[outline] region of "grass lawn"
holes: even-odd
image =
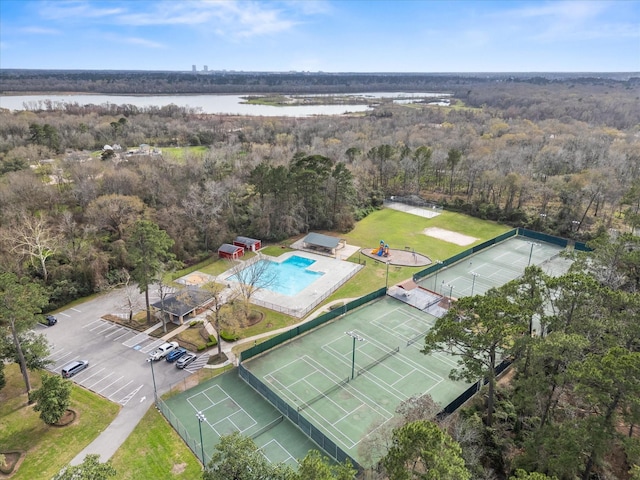
[[[194,480],[202,478],[202,472],[200,463],[176,432],[156,408],[151,407],[129,437],[116,452],[112,459],[112,463],[117,472],[117,479],[122,480],[155,479],[177,479]]]
[[[371,249],[377,248],[380,240],[384,240],[392,249],[403,249],[407,246],[433,260],[440,260],[448,258],[473,246],[494,237],[511,229],[507,226],[457,213],[444,211],[441,215],[431,219],[421,217],[392,209],[383,209],[372,213],[356,224],[352,231],[340,236],[346,239],[349,244]],[[422,233],[424,228],[437,227],[470,236],[479,239],[471,245],[461,246],[433,238]]]
[[[5,368],[7,384],[0,392],[0,442],[1,450],[19,450],[26,451],[27,455],[12,480],[49,479],[66,465],[107,427],[119,412],[119,406],[89,391],[73,385],[71,408],[79,414],[73,424],[65,427],[55,427],[46,425],[39,417],[39,412],[35,412],[32,406],[28,406],[22,377],[16,364],[8,364]],[[40,387],[40,374],[30,373],[34,389]]]
[[[186,147],[165,147],[161,148],[163,156],[179,161],[184,161],[185,156],[189,155],[197,157],[201,157],[210,149],[206,146],[190,146]]]

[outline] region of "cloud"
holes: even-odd
[[[586,40],[592,39],[637,36],[632,33],[638,31],[637,24],[626,23],[622,22],[613,23],[609,17],[609,11],[616,6],[615,2],[565,0],[541,3],[508,10],[488,15],[492,19],[507,24],[514,34],[523,36],[527,38],[543,42]]]
[[[58,35],[62,33],[60,30],[55,29],[32,26],[33,27],[24,27],[19,30],[22,33],[32,34],[51,35]]]
[[[165,48],[166,46],[160,43],[152,41],[147,39],[136,37],[126,37],[126,38],[119,39],[124,43],[132,44],[150,48]]]
[[[298,23],[286,16],[295,13],[283,8],[278,8],[277,3],[266,3],[251,1],[221,0],[186,1],[170,2],[163,1],[153,4],[153,8],[144,12],[130,13],[119,17],[116,21],[120,24],[134,26],[174,25],[197,25],[210,26],[212,31],[217,32],[222,35],[240,37],[249,37],[275,33],[288,30]]]
[[[62,0],[58,1],[44,1],[39,8],[39,12],[42,17],[52,20],[66,20],[99,19],[107,17],[112,17],[124,13],[125,9],[119,7],[105,8],[98,7],[93,5],[87,1],[81,0]]]

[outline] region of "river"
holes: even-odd
[[[198,109],[201,113],[227,115],[306,117],[320,115],[338,115],[349,113],[370,111],[371,107],[362,104],[320,105],[302,105],[280,106],[245,104],[245,96],[229,95],[110,95],[98,94],[94,95],[86,94],[38,94],[34,95],[0,95],[0,107],[15,111],[29,109],[43,102],[62,103],[77,103],[81,105],[92,104],[98,105],[107,104],[113,104],[117,105],[128,104],[142,107],[174,105]],[[368,98],[381,98],[408,99],[441,98],[449,95],[440,93],[411,93],[389,92],[383,93],[349,94],[349,96],[360,96]]]

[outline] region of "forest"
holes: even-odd
[[[588,78],[485,81],[465,77],[437,80],[454,97],[450,107],[383,102],[371,114],[308,118],[266,118],[207,115],[173,106],[140,108],[130,105],[39,105],[23,111],[0,110],[0,269],[44,286],[49,298],[45,311],[121,283],[125,272],[134,270],[131,235],[141,221],[168,234],[172,259],[186,266],[207,258],[221,244],[240,234],[275,243],[313,230],[345,232],[392,195],[418,197],[473,216],[593,243],[600,251],[593,261],[581,260],[579,272],[556,281],[533,271],[528,283],[500,298],[520,298],[524,310],[547,316],[553,333],[540,342],[505,344],[518,359],[517,376],[509,392],[497,396],[494,419],[481,432],[488,448],[481,455],[495,479],[514,465],[504,452],[518,456],[517,466],[563,478],[639,478],[638,474],[614,474],[605,467],[613,452],[626,452],[627,458],[639,458],[636,425],[640,409],[637,289],[640,245],[633,234],[640,223],[640,87],[637,79]],[[460,316],[476,309],[479,317],[496,307],[475,301],[449,313]],[[424,349],[436,348],[441,338],[433,336]],[[543,297],[555,307],[553,315],[543,309]],[[3,91],[10,84],[3,72]]]

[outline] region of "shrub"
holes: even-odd
[[[228,342],[234,342],[236,341],[240,338],[237,334],[229,332],[222,330],[220,333],[220,337],[224,340]]]

